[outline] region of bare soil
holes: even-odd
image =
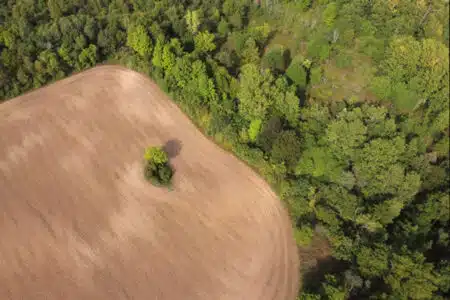
[[[0,299],[77,299],[148,299],[269,300],[294,299],[298,285],[298,254],[292,235],[290,222],[282,205],[266,183],[248,167],[207,139],[155,84],[142,75],[117,66],[104,66],[92,69],[9,101],[0,105]],[[173,190],[154,187],[143,179],[142,160],[144,148],[150,145],[166,145],[172,157],[171,163],[175,170]]]

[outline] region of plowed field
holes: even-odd
[[[295,298],[298,281],[298,257],[289,219],[279,200],[264,181],[247,166],[206,138],[154,83],[142,75],[117,66],[102,66],[79,74],[11,100],[0,105],[0,299],[78,300],[82,299],[253,300],[291,300]],[[165,145],[171,157],[171,163],[175,171],[173,189],[157,188],[144,180],[142,166],[143,150],[150,145]]]

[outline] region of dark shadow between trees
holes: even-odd
[[[292,60],[291,56],[291,52],[290,49],[286,49],[283,53],[283,61],[284,67],[283,74],[285,73],[290,64]]]
[[[324,280],[326,274],[338,273],[345,270],[345,264],[337,260],[330,256],[324,258],[318,259],[316,264],[303,271],[302,278],[302,288],[308,290],[313,291],[317,291],[321,288],[321,284]]]
[[[307,98],[306,91],[304,88],[297,88],[297,95],[299,98],[299,103],[300,107],[305,107]]]

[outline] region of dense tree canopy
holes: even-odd
[[[7,99],[100,63],[119,63],[151,76],[207,134],[248,163],[271,183],[289,209],[299,246],[305,247],[315,234],[325,236],[332,248],[332,255],[338,266],[317,277],[314,284],[304,284],[299,299],[446,299],[450,297],[449,110],[449,1],[367,0],[296,0],[274,1],[233,0],[65,1],[19,0],[0,2],[0,99]],[[165,158],[152,152],[146,175],[165,180],[171,177]]]

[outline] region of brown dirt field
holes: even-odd
[[[0,105],[0,299],[148,299],[269,300],[294,299],[298,285],[298,256],[288,217],[280,202],[268,185],[243,163],[208,140],[153,82],[138,73],[116,66],[104,66],[92,69],[9,101]],[[143,180],[142,160],[145,146],[168,143],[181,148],[171,162],[176,170],[173,191],[155,187]]]

